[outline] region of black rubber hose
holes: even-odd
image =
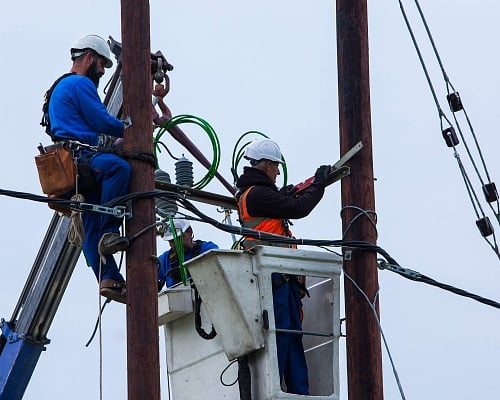
[[[252,400],[251,391],[251,376],[250,369],[248,365],[248,357],[249,356],[245,355],[237,358],[238,364],[238,383],[240,394],[240,400]]]

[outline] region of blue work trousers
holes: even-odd
[[[125,160],[114,154],[100,153],[94,153],[90,159],[90,167],[93,173],[97,187],[89,189],[83,188],[82,192],[86,202],[101,205],[127,193],[131,170],[130,164]],[[92,269],[99,281],[99,269],[101,269],[100,280],[111,279],[118,281],[124,281],[123,277],[119,271],[116,263],[112,255],[106,256],[106,263],[100,266],[100,259],[98,251],[98,244],[103,234],[111,232],[119,233],[119,229],[122,221],[121,218],[117,218],[112,215],[94,212],[85,212],[83,215],[83,223],[85,234],[85,239],[83,243],[83,250],[87,263]]]
[[[284,380],[288,393],[307,395],[309,391],[308,373],[302,340],[302,335],[289,333],[276,333],[278,363],[280,382]],[[295,281],[290,280],[286,281],[282,281],[278,284],[273,284],[273,298],[275,325],[277,329],[302,330],[302,324],[300,316],[301,305],[300,294],[300,289]],[[279,276],[279,274],[273,274],[273,278]]]

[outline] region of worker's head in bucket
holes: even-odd
[[[175,253],[175,243],[174,239],[182,240],[183,245],[185,253],[190,252],[192,250],[194,243],[193,239],[194,239],[193,231],[190,225],[189,221],[182,217],[176,217],[171,220],[167,221],[167,228],[164,234],[163,239],[169,242],[171,248]],[[172,229],[172,224],[173,226],[174,229]]]
[[[279,165],[283,163],[282,153],[278,145],[273,141],[269,139],[260,139],[252,142],[246,147],[244,157],[249,160],[252,167],[263,170],[272,181],[275,182],[277,177],[280,173],[279,169]]]
[[[113,64],[111,59],[109,46],[105,40],[97,35],[89,34],[77,38],[70,49],[71,57],[73,64],[72,72],[89,77],[97,87],[100,79],[104,74],[106,68],[111,68]]]

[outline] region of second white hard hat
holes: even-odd
[[[281,150],[277,144],[273,141],[269,139],[260,139],[252,142],[246,147],[244,157],[247,159],[259,161],[264,159],[276,162],[283,163]]]
[[[175,218],[174,217],[173,222],[175,229],[176,236],[180,236],[190,228],[190,224],[189,221],[184,218]],[[163,237],[163,239],[167,241],[175,239],[174,238],[174,234],[171,227],[169,221],[167,224],[167,228]]]
[[[113,64],[111,58],[109,46],[105,40],[101,37],[97,35],[91,34],[87,34],[76,39],[72,46],[70,50],[72,57],[80,50],[91,49],[106,60],[105,68],[111,68]]]

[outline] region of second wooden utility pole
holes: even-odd
[[[156,229],[152,228],[136,238],[127,250],[126,264],[127,286],[127,356],[128,400],[160,400],[160,381],[157,285],[157,275],[153,257],[156,253]],[[121,0],[123,82],[123,117],[130,117],[133,125],[125,131],[125,149],[132,152],[153,152],[152,117],[151,109],[152,93],[150,35],[150,13],[148,0]],[[150,225],[154,226],[155,219],[154,198],[134,201],[132,205],[133,216],[127,223],[127,237],[131,237]],[[154,175],[153,166],[147,163],[131,159],[132,173],[129,192],[141,192],[154,190]]]
[[[337,0],[337,42],[340,150],[343,155],[358,142],[362,140],[363,148],[350,162],[351,174],[342,180],[342,215],[344,239],[363,241],[376,244],[374,184],[371,127],[367,7],[366,0]],[[364,295],[366,295],[379,315],[377,256],[375,252],[344,248],[345,294],[347,371],[349,400],[383,400],[383,389],[381,343],[381,333],[374,314]]]

